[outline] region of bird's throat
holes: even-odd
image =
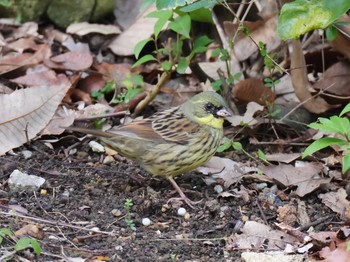
[[[208,115],[210,116],[201,117],[197,117],[196,120],[198,123],[211,126],[212,127],[219,129],[222,129],[223,127],[223,125],[224,119],[220,118],[216,118],[212,115]]]

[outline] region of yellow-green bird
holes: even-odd
[[[160,176],[168,179],[180,195],[182,200],[186,202],[192,208],[194,203],[188,199],[172,177],[174,177],[194,169],[207,162],[215,153],[223,137],[223,126],[224,118],[231,115],[226,103],[222,97],[216,93],[212,92],[203,92],[194,96],[178,107],[174,107],[167,110],[156,113],[150,117],[132,122],[123,126],[114,127],[106,132],[95,130],[73,127],[67,129],[97,136],[105,143],[125,156],[137,162],[150,173],[155,176]]]

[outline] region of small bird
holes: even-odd
[[[194,202],[188,199],[176,182],[173,177],[195,169],[208,161],[215,153],[223,137],[223,126],[224,118],[231,116],[231,113],[222,97],[214,92],[203,92],[194,96],[178,107],[174,107],[154,114],[151,117],[140,120],[136,120],[123,126],[114,127],[106,132],[97,130],[74,127],[67,127],[68,130],[94,135],[115,150],[134,161],[138,162],[143,168],[153,175],[163,177],[170,181],[170,182],[177,191],[184,202],[193,208]]]

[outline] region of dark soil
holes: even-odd
[[[262,211],[269,225],[273,226],[277,216],[276,207],[265,205],[262,192],[255,188],[256,181],[242,181],[243,185],[254,192],[247,201],[237,197],[219,198],[212,186],[207,186],[203,181],[200,174],[193,172],[177,178],[178,183],[192,200],[202,200],[194,210],[175,201],[164,207],[170,198],[178,196],[166,179],[152,177],[136,165],[120,156],[113,164],[107,165],[101,164],[104,154],[93,153],[86,144],[78,144],[77,153],[67,157],[63,150],[73,143],[55,145],[56,149],[50,149],[39,142],[25,148],[33,152],[32,157],[26,161],[20,153],[24,148],[17,150],[18,155],[7,155],[0,158],[0,203],[3,211],[8,211],[8,205],[18,205],[28,212],[12,216],[0,215],[1,227],[8,227],[15,231],[28,224],[36,224],[42,228],[43,234],[40,244],[44,253],[35,259],[24,253],[22,255],[33,261],[64,261],[68,257],[76,257],[89,258],[93,261],[107,260],[112,261],[240,261],[240,251],[227,250],[225,239],[236,232],[235,226],[245,217],[251,220],[263,222]],[[15,169],[23,170],[30,174],[38,175],[47,179],[43,187],[47,191],[47,195],[41,192],[21,193],[10,193],[6,182],[10,174]],[[319,203],[315,193],[304,199],[308,206],[307,210],[312,221],[333,213]],[[132,199],[132,219],[137,230],[132,230],[125,221],[126,215],[124,204],[127,199]],[[177,214],[178,206],[184,206],[191,216],[187,219]],[[153,223],[149,226],[141,225],[142,218],[149,218]],[[328,224],[315,225],[317,230],[328,230]],[[91,228],[97,228],[103,233],[91,233]],[[287,203],[292,200],[287,196],[282,203]]]

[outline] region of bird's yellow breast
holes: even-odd
[[[211,113],[210,115],[203,117],[197,117],[196,120],[199,124],[209,125],[210,126],[218,129],[222,129],[223,128],[223,124],[224,120],[223,118],[215,118]]]

